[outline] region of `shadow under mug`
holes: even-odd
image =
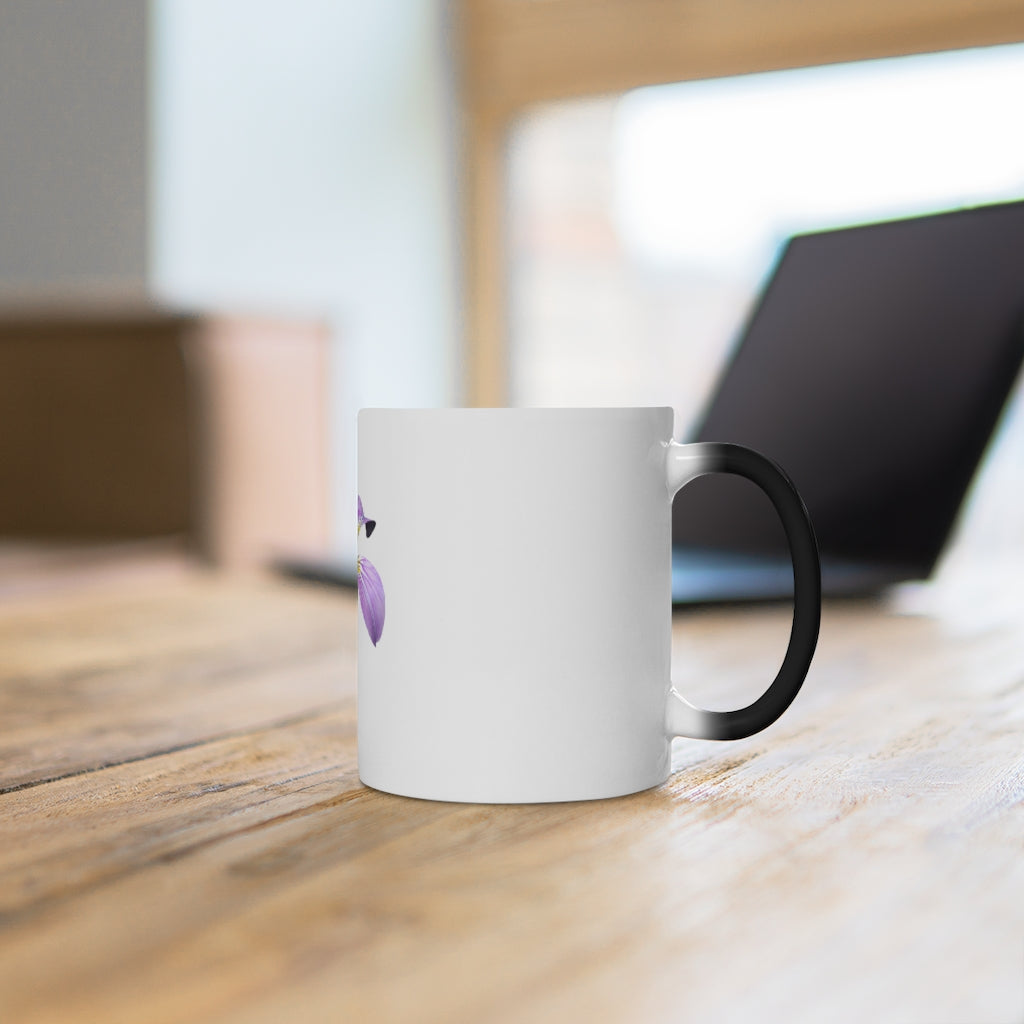
[[[788,707],[801,687],[817,644],[822,589],[817,548],[807,511],[788,477],[770,460],[747,447],[712,443],[681,445],[672,440],[673,414],[670,408],[536,409],[361,410],[358,423],[358,568],[360,615],[358,657],[358,756],[361,781],[385,792],[436,800],[494,803],[563,801],[615,797],[659,785],[669,777],[671,738],[737,739],[767,728]],[[789,647],[777,676],[762,696],[747,708],[728,712],[701,711],[674,690],[671,681],[671,509],[674,493],[700,475],[719,472],[742,475],[764,489],[783,522],[794,568],[794,612]]]

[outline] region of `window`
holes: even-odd
[[[613,97],[572,100],[538,107],[514,123],[509,136],[507,305],[509,313],[509,399],[516,405],[668,404],[676,409],[678,433],[696,416],[783,240],[798,231],[1024,196],[1024,136],[1016,130],[1024,87],[1024,46],[1014,45],[650,87]]]

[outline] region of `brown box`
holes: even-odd
[[[18,315],[0,319],[0,536],[82,540],[185,534],[195,548],[222,565],[256,564],[278,551],[322,551],[329,536],[326,400],[327,329],[318,323],[248,317],[138,313],[110,316],[92,313],[79,315]]]

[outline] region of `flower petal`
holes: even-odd
[[[357,496],[357,534],[358,532],[358,527],[363,525],[366,521],[361,500],[361,496]]]
[[[385,617],[385,598],[383,586],[379,573],[370,561],[361,556],[358,560],[358,592],[363,618],[372,641],[375,647],[382,636]]]

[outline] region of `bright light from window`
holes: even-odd
[[[1024,45],[757,75],[639,90],[622,98],[615,115],[615,222],[631,257],[668,267],[684,264],[739,269],[739,264],[760,264],[786,235],[808,228],[877,219],[1024,195]]]

